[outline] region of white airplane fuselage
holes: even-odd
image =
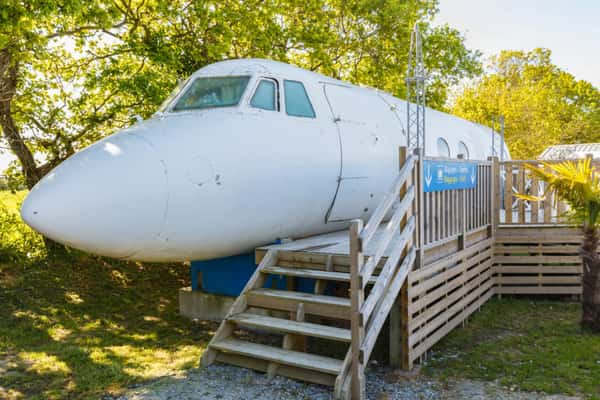
[[[75,154],[52,171],[33,188],[22,206],[21,216],[33,228],[51,239],[88,252],[119,258],[149,261],[203,260],[243,253],[281,238],[302,236],[341,229],[353,218],[368,218],[398,172],[398,147],[405,144],[406,101],[376,90],[359,87],[278,62],[254,59],[225,61],[199,69],[163,111],[151,118],[110,136]],[[492,134],[488,128],[428,108],[426,122],[426,155],[439,156],[437,139],[441,137],[448,143],[451,158],[464,150],[459,143],[466,144],[470,159],[484,159],[491,154]],[[182,110],[174,109],[195,80],[204,77],[246,77],[247,82],[237,103],[229,106]],[[271,110],[253,106],[258,86],[265,78],[276,86],[276,108]],[[303,84],[315,116],[299,116],[290,94]],[[230,91],[222,91],[228,99],[234,97]]]

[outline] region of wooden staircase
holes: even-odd
[[[350,273],[333,271],[332,256],[328,257],[327,263],[319,269],[302,267],[277,266],[280,252],[276,250],[269,250],[258,267],[255,273],[234,304],[210,343],[202,358],[202,365],[206,366],[216,361],[223,362],[267,372],[269,376],[280,375],[320,384],[335,386],[340,398],[343,384],[347,379],[350,359],[349,354],[351,339],[351,332],[349,328],[350,314],[350,299],[346,296],[335,296],[324,293],[329,283],[349,283]],[[265,282],[270,275],[287,277],[290,289],[295,278],[308,278],[316,280],[313,293],[265,288]],[[324,356],[307,352],[306,338],[316,338],[326,341],[338,342],[346,352],[343,359]],[[238,338],[235,334],[237,330],[248,328],[283,336],[281,347],[254,343]],[[346,389],[350,386],[347,380]]]
[[[201,365],[207,366],[215,362],[227,363],[266,372],[269,377],[279,375],[334,387],[334,399],[364,399],[364,370],[386,318],[390,313],[413,265],[416,257],[415,242],[416,224],[413,212],[416,200],[414,187],[415,173],[413,157],[406,158],[405,150],[400,151],[401,168],[398,177],[364,228],[361,221],[353,221],[347,236],[349,250],[345,266],[334,265],[333,254],[324,255],[322,263],[294,262],[293,251],[274,248],[268,250],[248,283],[234,303],[202,356]],[[242,332],[247,329],[274,334],[259,337],[278,339],[273,343],[253,343]],[[269,276],[287,277],[287,290],[266,287]],[[299,277],[314,280],[314,290],[309,293],[296,290],[295,283]],[[392,216],[386,223],[382,222],[390,212]],[[322,344],[319,348],[312,348],[313,343]]]

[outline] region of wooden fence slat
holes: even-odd
[[[513,176],[512,163],[507,161],[504,165],[505,176],[504,193],[504,208],[505,212],[504,223],[508,224],[512,223],[512,204],[513,198],[512,194],[513,180]]]

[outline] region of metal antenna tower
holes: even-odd
[[[422,38],[417,22],[412,32],[411,37],[406,78],[406,86],[407,92],[406,96],[407,106],[407,143],[409,150],[420,148],[424,151],[425,145],[425,89],[426,73],[423,59],[422,42]]]

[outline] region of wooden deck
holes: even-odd
[[[533,194],[544,185],[531,177],[524,163],[490,160],[479,163],[478,182],[475,188],[424,193],[419,186],[418,157],[408,157],[400,151],[401,169],[397,179],[368,222],[353,221],[346,230],[319,234],[279,244],[260,247],[255,252],[258,268],[213,339],[203,357],[203,364],[220,361],[307,381],[334,386],[334,399],[364,399],[364,370],[385,321],[389,320],[390,364],[408,369],[428,356],[429,349],[481,307],[494,295],[581,294],[581,264],[577,252],[581,237],[580,230],[558,223],[565,206],[559,202],[554,210],[551,201],[523,203],[515,202],[513,179],[520,193],[527,189]],[[308,336],[333,341],[348,346],[344,357],[333,358],[309,353],[303,344]],[[244,326],[282,334],[282,347],[248,343],[235,335]],[[287,277],[287,291],[263,286],[269,275]],[[295,291],[297,278],[309,278],[315,281],[313,293]],[[253,313],[257,309],[287,313],[288,319]],[[325,288],[337,288],[335,296]]]
[[[340,231],[325,233],[295,240],[285,243],[259,247],[255,250],[259,254],[264,254],[269,250],[275,250],[283,252],[295,252],[318,255],[350,256],[350,248],[349,231],[346,229]],[[385,227],[380,225],[375,232],[373,238],[363,250],[364,256],[370,256],[374,255],[380,243],[381,239],[384,235]],[[393,236],[392,242],[388,248],[386,248],[383,256],[388,257],[391,249],[397,244],[400,238],[400,233],[398,230]]]

